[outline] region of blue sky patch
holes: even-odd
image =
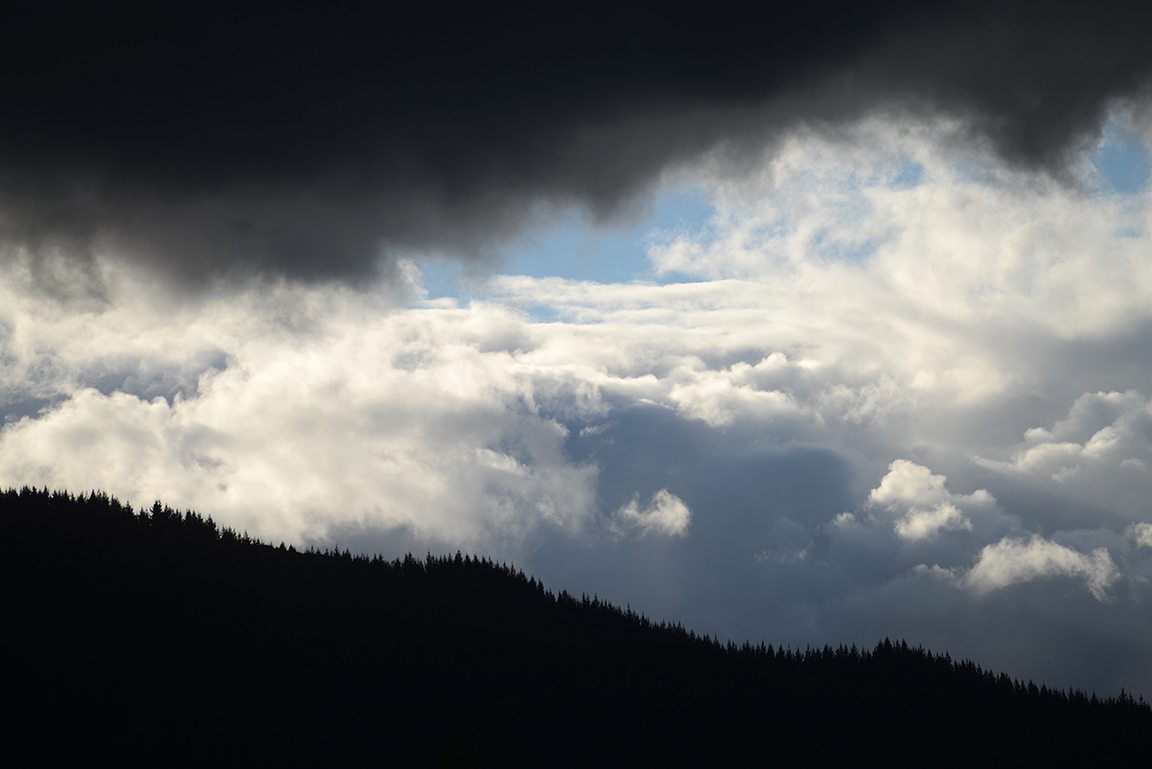
[[[510,246],[504,259],[491,266],[488,272],[536,277],[558,277],[570,280],[604,283],[620,283],[640,279],[663,283],[677,281],[677,275],[668,274],[657,276],[647,258],[650,235],[655,231],[670,231],[680,228],[695,230],[703,227],[713,210],[703,189],[692,186],[680,186],[661,191],[650,204],[647,215],[630,225],[597,227],[589,224],[587,215],[580,211],[570,211],[552,227],[538,231]],[[429,298],[449,297],[463,298],[471,294],[467,285],[473,277],[455,260],[433,258],[419,262]]]
[[[1099,174],[1117,193],[1134,193],[1143,188],[1152,172],[1152,158],[1147,147],[1140,138],[1119,120],[1113,119],[1106,124],[1104,142],[1094,151],[1088,155],[1088,159]]]

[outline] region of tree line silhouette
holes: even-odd
[[[1104,697],[1017,680],[970,662],[885,639],[870,650],[847,646],[795,649],[720,640],[592,597],[552,591],[514,566],[468,555],[384,558],[267,544],[189,511],[182,513],[158,502],[138,512],[105,493],[72,494],[25,488],[0,493],[10,662],[5,695],[17,706],[11,733],[45,760],[105,754],[133,762],[229,759],[304,763],[356,761],[388,766],[698,766],[877,760],[957,765],[994,761],[1121,757],[1150,743],[1152,708],[1127,692]]]

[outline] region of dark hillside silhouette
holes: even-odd
[[[1140,756],[1152,742],[1152,709],[1127,693],[1106,698],[1053,690],[886,639],[870,650],[845,647],[797,650],[719,642],[586,596],[555,595],[514,567],[466,556],[383,559],[262,544],[190,512],[182,514],[158,503],[139,514],[105,494],[73,495],[26,489],[1,493],[7,660],[3,692],[16,715],[7,717],[8,749],[45,763],[106,756],[120,763],[172,764],[193,761],[395,766],[766,766],[876,761],[954,765]]]

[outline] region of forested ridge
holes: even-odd
[[[1,493],[9,658],[4,692],[18,715],[8,719],[12,745],[28,747],[44,759],[111,756],[127,762],[170,763],[219,759],[333,764],[350,760],[384,766],[762,766],[872,759],[949,765],[1058,758],[1062,761],[1143,755],[1152,738],[1152,711],[1143,698],[1055,690],[886,638],[871,649],[848,647],[796,650],[701,637],[677,624],[660,623],[592,597],[555,593],[511,566],[465,555],[394,559],[266,545],[197,515],[157,504],[139,512],[100,492],[80,496],[25,488]]]

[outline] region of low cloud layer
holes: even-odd
[[[1150,411],[1150,191],[1100,192],[1083,155],[1078,187],[1005,165],[994,155],[952,146],[953,124],[871,120],[834,139],[806,131],[791,135],[739,178],[702,171],[696,180],[714,206],[709,221],[650,235],[653,281],[607,285],[527,276],[495,276],[469,302],[425,296],[418,261],[397,262],[395,276],[368,289],[265,279],[223,284],[190,298],[123,260],[93,256],[104,294],[43,297],[34,261],[14,258],[0,266],[0,397],[6,417],[0,436],[0,483],[110,492],[141,506],[160,498],[265,538],[385,552],[464,549],[518,562],[557,589],[591,593],[709,633],[792,644],[859,643],[899,636],[1024,677],[1111,692],[1152,679],[1148,601],[1152,599]]]
[[[988,148],[1016,169],[1045,170],[1069,182],[1074,153],[1099,137],[1107,111],[1146,92],[1152,60],[1145,33],[1151,13],[1136,2],[829,2],[786,4],[732,3],[710,8],[641,3],[569,9],[530,5],[444,9],[420,6],[355,13],[332,10],[215,11],[210,4],[169,17],[148,9],[33,6],[7,10],[0,28],[0,105],[0,246],[5,259],[29,259],[47,288],[61,258],[88,277],[87,292],[101,297],[100,266],[105,259],[128,261],[185,286],[263,276],[353,282],[393,272],[404,256],[429,251],[474,258],[495,257],[501,244],[566,207],[577,206],[599,223],[633,216],[655,185],[704,164],[738,175],[759,154],[802,127],[835,137],[870,115],[953,123],[957,145]]]

